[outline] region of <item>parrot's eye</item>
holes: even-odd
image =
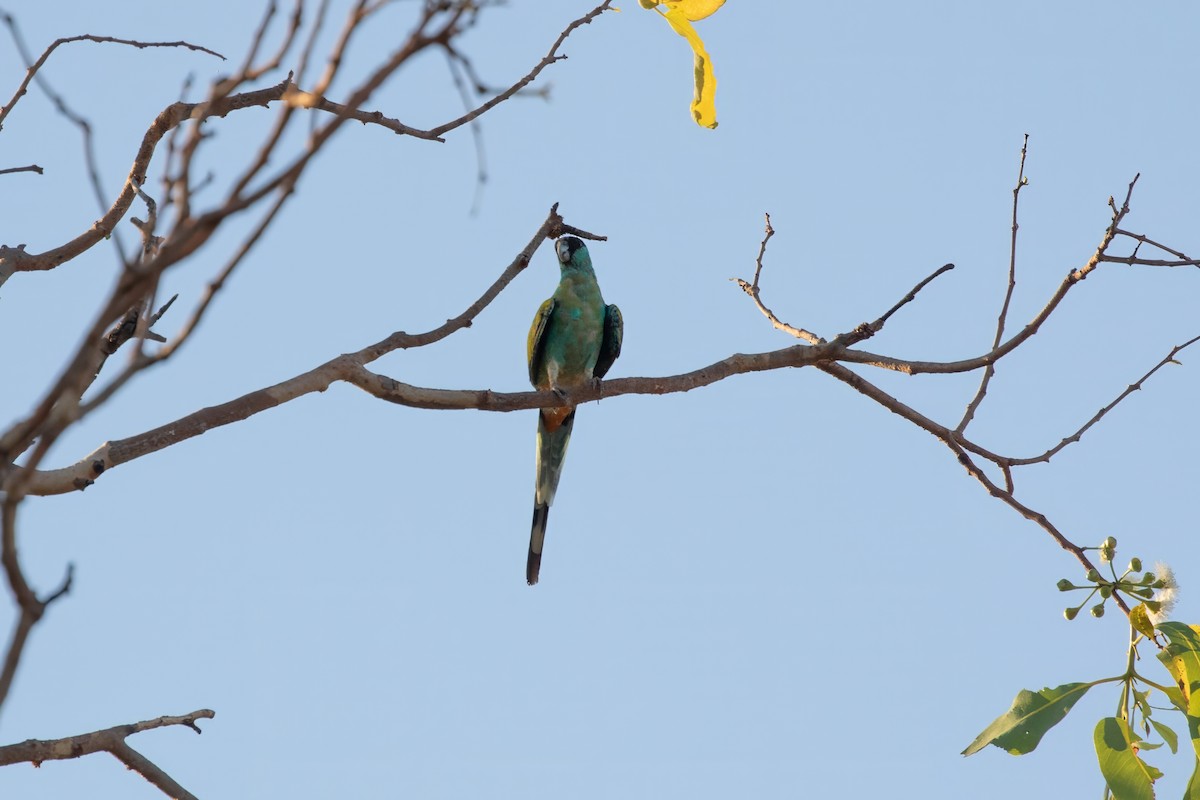
[[[557,256],[561,263],[569,263],[571,255],[569,244],[563,240],[556,243]]]

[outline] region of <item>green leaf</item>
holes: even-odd
[[[1188,782],[1183,800],[1200,800],[1200,760],[1198,760],[1195,768]]]
[[[1150,719],[1149,721],[1167,745],[1173,754],[1177,753],[1178,741],[1178,737],[1172,728],[1154,719]]]
[[[1190,705],[1193,689],[1200,688],[1200,628],[1177,622],[1167,621],[1158,626],[1158,630],[1166,636],[1169,644],[1158,655],[1180,688]]]
[[[1166,621],[1158,626],[1158,630],[1166,636],[1169,644],[1157,655],[1173,678],[1179,691],[1178,695],[1168,691],[1168,696],[1186,715],[1190,737],[1195,752],[1200,757],[1200,628],[1177,622]]]
[[[1154,800],[1153,781],[1161,776],[1161,772],[1142,761],[1133,746],[1134,739],[1126,721],[1113,717],[1100,719],[1095,730],[1094,738],[1100,769],[1115,800]]]
[[[1068,683],[1052,689],[1047,687],[1036,693],[1022,689],[1014,700],[1011,709],[993,721],[961,754],[968,756],[980,751],[989,744],[993,744],[1014,755],[1026,754],[1033,751],[1047,731],[1062,720],[1074,705],[1093,685],[1089,683]]]

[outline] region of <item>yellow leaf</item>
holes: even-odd
[[[677,7],[687,0],[669,5],[665,12],[661,12],[673,29],[687,40],[694,52],[694,97],[691,107],[692,114],[697,124],[709,128],[717,128],[715,101],[716,80],[710,60],[701,39],[692,26],[686,13]],[[698,5],[711,4],[712,0],[694,0]]]
[[[716,11],[724,4],[726,0],[665,0],[666,4],[671,8],[681,11],[689,21],[694,21],[704,19]]]
[[[1148,638],[1154,638],[1154,625],[1149,616],[1149,612],[1145,603],[1138,603],[1131,611],[1129,615],[1130,622],[1134,629],[1141,633]]]

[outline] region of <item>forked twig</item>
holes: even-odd
[[[108,752],[130,769],[136,771],[173,800],[195,800],[195,796],[184,788],[163,770],[129,745],[125,739],[135,734],[168,726],[182,726],[190,728],[198,734],[203,733],[197,724],[198,720],[215,718],[215,712],[208,709],[200,709],[181,716],[166,716],[54,740],[31,740],[0,747],[0,767],[25,762],[39,766],[46,761],[69,759],[101,752]]]

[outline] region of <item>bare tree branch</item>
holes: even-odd
[[[85,343],[95,340],[112,319],[151,295],[161,272],[198,250],[226,219],[254,205],[273,191],[287,193],[318,151],[347,117],[339,115],[314,133],[303,153],[284,169],[247,194],[232,194],[219,206],[195,218],[186,212],[165,238],[153,260],[135,270],[127,270],[83,339]],[[171,129],[182,122],[218,116],[253,105],[264,105],[280,99],[292,85],[287,81],[267,89],[224,96],[222,87],[203,103],[176,103],[166,109],[147,133],[133,169],[114,207],[89,231],[58,249],[33,257],[20,248],[0,248],[0,281],[15,270],[50,269],[95,244],[127,210],[144,178],[144,173],[158,141]],[[13,457],[34,446],[23,470],[11,473],[2,482],[8,492],[20,496],[25,476],[34,471],[63,430],[87,412],[78,404],[83,388],[94,378],[93,351],[83,344],[29,417],[19,421],[0,437],[0,471],[7,471]],[[406,42],[352,92],[347,108],[358,108],[397,68],[421,49],[450,40],[461,16],[472,6],[468,3],[430,4]],[[549,54],[511,87],[514,92],[535,78],[541,70],[558,59],[556,51],[570,33],[607,9],[608,1],[567,26],[557,38]],[[469,115],[438,128],[443,132],[468,122],[474,116]],[[184,171],[194,150],[185,144],[180,160]],[[175,205],[178,210],[186,207],[187,180],[180,182],[185,200]]]
[[[568,57],[558,54],[558,50],[570,35],[579,27],[589,24],[606,11],[610,10],[612,0],[606,0],[582,17],[569,24],[558,37],[545,57],[525,76],[509,87],[467,114],[452,121],[431,129],[430,133],[438,136],[470,122],[519,92],[535,79],[548,65]],[[438,43],[447,41],[446,37],[442,37]]]
[[[157,144],[166,133],[183,121],[189,119],[199,110],[202,118],[221,116],[242,108],[265,105],[282,97],[289,84],[286,80],[276,86],[232,96],[219,103],[206,107],[201,103],[175,103],[163,110],[145,134],[125,184],[117,198],[107,212],[86,231],[65,244],[38,255],[25,253],[22,248],[0,247],[0,279],[5,277],[2,261],[11,261],[12,272],[33,271],[53,269],[86,251],[110,234],[129,208],[136,196],[135,185],[144,185],[148,168]]]
[[[164,727],[181,725],[190,728],[198,734],[202,732],[197,724],[198,720],[215,718],[215,712],[208,709],[201,709],[182,716],[167,716],[55,740],[32,740],[0,747],[0,767],[20,763],[31,763],[38,767],[46,761],[72,759],[100,752],[108,752],[170,797],[180,800],[195,800],[194,796],[180,785],[159,767],[129,746],[125,739],[137,733]]]
[[[369,370],[367,365],[392,351],[434,344],[467,327],[529,264],[544,241],[568,234],[594,239],[604,238],[564,223],[556,203],[530,240],[473,303],[443,324],[417,335],[401,331],[275,384],[125,438],[107,441],[79,461],[57,470],[40,467],[62,432],[108,401],[139,372],[169,359],[191,338],[230,277],[273,224],[312,161],[347,120],[375,125],[412,138],[442,142],[446,134],[468,124],[476,141],[480,185],[486,177],[479,118],[529,87],[548,66],[568,57],[560,52],[570,34],[612,8],[609,0],[565,26],[542,60],[504,90],[486,88],[454,41],[477,18],[481,5],[473,0],[429,0],[420,6],[413,29],[349,91],[338,90],[339,102],[328,98],[353,39],[385,0],[355,2],[315,84],[302,88],[329,6],[322,0],[293,74],[271,87],[253,88],[252,82],[280,68],[302,36],[304,2],[295,0],[277,48],[259,62],[279,12],[276,0],[270,0],[236,73],[212,82],[200,102],[179,101],[164,108],[144,135],[120,193],[106,206],[91,146],[90,126],[45,85],[38,73],[57,46],[82,40],[145,47],[183,47],[225,57],[185,41],[151,43],[87,35],[55,40],[29,68],[11,101],[0,110],[1,125],[34,79],[84,132],[90,179],[101,206],[101,217],[75,239],[38,254],[25,253],[25,245],[0,246],[0,285],[17,272],[51,270],[84,253],[115,231],[138,197],[147,205],[147,219],[129,218],[141,233],[141,257],[124,256],[117,286],[103,303],[67,364],[29,416],[0,433],[0,565],[20,611],[0,671],[0,708],[9,692],[31,632],[50,605],[71,590],[73,567],[58,588],[40,598],[23,574],[17,548],[17,511],[24,497],[82,491],[110,469],[343,381],[387,402],[425,409],[472,409],[501,412],[563,405],[562,391],[500,392],[419,387]],[[570,405],[621,395],[682,393],[744,373],[813,366],[940,440],[987,492],[1039,526],[1087,569],[1094,568],[1086,553],[1045,516],[1016,498],[1014,467],[1047,461],[1086,432],[1200,336],[1179,346],[1070,436],[1035,458],[1015,458],[968,439],[965,432],[986,399],[997,361],[1029,342],[1075,286],[1104,262],[1144,266],[1200,266],[1182,253],[1119,227],[1129,211],[1135,176],[1120,207],[1110,198],[1111,220],[1086,264],[1069,272],[1039,312],[1020,331],[1004,339],[1015,288],[1019,193],[1025,185],[1026,135],[1013,197],[1008,283],[989,350],[958,361],[918,361],[853,348],[880,331],[932,281],[955,267],[948,263],[923,279],[881,316],[830,339],[782,321],[761,297],[760,284],[768,244],[775,233],[768,213],[752,281],[736,280],[773,327],[805,342],[765,353],[736,354],[677,376],[619,378],[570,391]],[[415,56],[430,47],[442,47],[463,100],[464,114],[427,130],[365,108],[378,89]],[[163,717],[58,740],[36,740],[0,747],[0,765],[77,757],[107,751],[171,797],[192,798],[190,793],[125,741],[131,734],[181,724],[200,732],[196,720],[215,716],[204,708],[181,717]],[[165,272],[209,244],[218,227],[244,211],[258,216],[254,226],[211,279],[175,338],[168,343],[152,329],[176,297],[151,314]],[[252,107],[276,105],[261,144],[231,175],[228,191],[205,209],[197,193],[212,177],[201,179],[207,120]],[[848,366],[856,364],[909,374],[951,374],[983,369],[982,379],[956,428],[945,426],[876,386]],[[157,201],[143,190],[152,160],[164,136],[167,150],[162,178],[162,226]],[[90,391],[107,357],[134,339],[127,365],[96,392]],[[286,129],[305,110],[312,111],[308,141],[294,147]],[[1118,237],[1136,242],[1130,256],[1108,253]],[[1147,259],[1138,255],[1141,245],[1158,248],[1174,259]],[[0,174],[43,170],[33,165],[0,170]],[[0,15],[22,47],[15,23],[7,14]]]
[[[954,269],[955,265],[951,263],[947,263],[933,272],[921,281],[899,301],[880,317],[873,322],[864,322],[848,333],[838,334],[830,344],[836,346],[851,346],[873,336],[883,328],[889,318],[907,304],[914,301],[919,293],[930,283],[938,277]]]
[[[1028,180],[1024,174],[1029,136],[1025,134],[1021,150],[1017,181],[1012,192],[1013,197],[1011,223],[1010,254],[1007,287],[997,321],[992,347],[996,349],[1002,341],[1008,314],[1016,284],[1016,260],[1017,240],[1019,227],[1018,218],[1019,195],[1022,188],[1028,184]],[[959,434],[967,428],[985,397],[991,380],[995,372],[995,364],[988,364],[985,368],[978,389],[966,409],[956,429]]]
[[[106,209],[106,201],[95,150],[95,145],[91,123],[83,116],[74,111],[63,96],[52,88],[48,80],[39,72],[35,72],[34,79],[38,86],[55,107],[58,113],[79,129],[82,138],[85,166],[92,191],[101,213]],[[27,69],[33,68],[33,60],[15,19],[10,16],[5,16],[4,21],[8,28],[15,47]],[[125,266],[124,246],[119,231],[113,231],[112,238],[115,252],[121,265]]]
[[[448,43],[445,47],[447,65],[452,81],[459,94],[464,110],[470,111],[472,97],[467,82],[467,77],[470,73],[469,61],[458,54]],[[473,215],[477,212],[483,188],[487,181],[486,154],[481,123],[477,119],[470,122],[469,126],[475,150],[477,167],[475,187],[469,214]],[[480,91],[478,82],[473,87],[477,93]]]
[[[21,97],[25,95],[31,82],[53,52],[61,45],[82,41],[90,41],[100,43],[111,43],[132,46],[140,49],[165,47],[184,48],[209,54],[225,60],[224,56],[210,49],[184,41],[166,42],[147,42],[103,36],[87,35],[81,35],[56,39],[28,69],[26,75],[7,105],[0,107],[0,130],[3,126],[3,123]],[[13,31],[15,22],[9,13],[0,12],[0,19]]]
[[[1147,259],[1134,256],[1120,256],[1104,255],[1100,259],[1101,262],[1116,263],[1131,265],[1173,267],[1189,266],[1196,267],[1200,267],[1200,260],[1188,259],[1173,260],[1157,259]]]
[[[1085,570],[1094,568],[1083,547],[1071,542],[1045,515],[1026,506],[1016,499],[1013,493],[1010,471],[1007,466],[1003,470],[1006,480],[1006,487],[1002,488],[993,482],[974,460],[967,449],[979,450],[962,438],[959,433],[936,423],[901,403],[841,364],[818,364],[819,369],[835,377],[889,410],[916,424],[942,441],[955,455],[957,460],[988,492],[1046,531],[1062,548],[1072,554]],[[1129,609],[1124,600],[1117,595],[1116,602],[1128,614]]]
[[[370,380],[360,371],[363,365],[395,350],[430,345],[468,326],[530,262],[543,241],[570,233],[603,238],[564,224],[555,204],[529,242],[495,281],[464,312],[432,330],[421,334],[394,333],[385,339],[352,354],[340,356],[314,369],[271,387],[253,392],[230,402],[199,411],[171,424],[132,438],[107,443],[83,460],[68,468],[43,472],[12,467],[3,487],[10,497],[26,494],[55,494],[87,488],[104,470],[221,426],[235,422],[314,391],[323,391],[335,381],[370,384]],[[551,392],[528,392],[520,394],[548,399],[556,396]],[[455,398],[461,393],[427,390]],[[531,408],[549,404],[544,402],[515,407]]]
[[[1116,234],[1135,240],[1140,244],[1146,244],[1175,256],[1179,259],[1190,262],[1192,261],[1186,254],[1151,239],[1143,235],[1127,231],[1123,229],[1117,229]]]
[[[1136,391],[1140,390],[1145,382],[1167,364],[1178,364],[1176,357],[1180,352],[1200,340],[1200,336],[1196,336],[1173,348],[1164,358],[1132,384],[1128,386],[1112,401],[1098,411],[1076,431],[1063,439],[1055,446],[1036,456],[1024,458],[1005,459],[1008,466],[1023,466],[1036,463],[1046,463],[1069,445],[1080,441],[1082,436],[1120,403]]]
[[[400,332],[355,353],[340,356],[305,373],[221,405],[202,410],[143,434],[107,443],[71,466],[48,471],[15,470],[8,490],[42,494],[56,494],[85,488],[107,469],[315,391],[323,391],[336,381],[348,382],[383,400],[419,408],[506,411],[546,407],[562,399],[552,392],[497,393],[490,390],[445,390],[414,386],[367,370],[364,365],[393,350],[428,345],[466,326],[526,266],[542,240],[569,232],[593,236],[565,224],[554,207],[531,241],[481,298],[462,314],[434,330],[416,336]],[[929,362],[905,360],[850,348],[846,343],[872,334],[934,279],[953,267],[947,264],[927,277],[874,323],[864,323],[852,332],[816,345],[798,345],[767,353],[735,355],[693,371],[669,377],[617,379],[571,393],[573,404],[625,394],[660,394],[689,391],[736,374],[816,365],[845,381],[854,373],[833,371],[836,362],[855,363],[912,374],[964,372],[987,367],[1028,339],[1061,301],[1070,287],[1099,263],[1095,253],[1086,266],[1069,274],[1046,306],[1022,332],[985,355],[953,362]],[[888,407],[938,437],[988,460],[1003,469],[1011,486],[1011,466],[1029,462],[992,452],[892,399]],[[774,232],[767,217],[766,234],[760,247],[754,283],[739,282],[761,310],[766,309],[757,293],[765,247]],[[1117,212],[1099,248],[1109,246],[1117,220],[1128,211],[1128,194],[1123,208]],[[1064,444],[1034,460],[1046,460]],[[768,308],[767,317],[778,322]]]
[[[34,172],[40,175],[44,173],[43,168],[35,164],[21,167],[0,168],[0,174],[7,174],[23,172]]]
[[[991,352],[978,359],[940,363],[905,362],[845,349],[846,343],[854,343],[871,335],[890,315],[912,299],[930,281],[953,266],[948,264],[917,285],[911,292],[873,325],[861,325],[853,331],[812,347],[798,346],[777,353],[805,351],[810,355],[827,351],[830,356],[807,361],[941,440],[955,455],[957,460],[991,494],[1046,531],[1064,549],[1071,553],[1085,569],[1094,569],[1083,548],[1071,541],[1044,515],[1016,499],[1012,467],[1047,461],[1068,445],[1079,440],[1084,433],[1166,364],[1175,362],[1176,354],[1200,339],[1200,335],[1172,349],[1168,355],[1074,433],[1054,447],[1034,458],[1020,459],[991,452],[966,438],[964,431],[985,398],[996,360],[1032,336],[1074,284],[1086,278],[1101,262],[1112,261],[1150,266],[1161,263],[1133,255],[1124,259],[1107,255],[1107,250],[1117,237],[1124,235],[1187,259],[1184,255],[1141,236],[1127,234],[1118,226],[1130,209],[1130,201],[1138,176],[1131,181],[1121,208],[1109,197],[1112,219],[1094,253],[1084,267],[1071,271],[1039,315],[1019,334],[1002,344],[1005,323],[1015,285],[1017,212],[1020,189],[1028,183],[1024,175],[1028,136],[1022,148],[1017,184],[1013,191],[1013,214],[1008,287],[998,320]],[[957,371],[966,364],[985,367],[985,374],[961,421],[953,431],[916,411],[853,372],[838,361],[863,363],[910,373]],[[767,242],[774,232],[767,217],[767,233],[760,246],[754,281],[737,281],[774,326],[799,338],[815,338],[815,334],[782,323],[761,301],[758,285]],[[975,461],[978,456],[1000,468],[1005,487],[997,485]],[[622,392],[621,380],[604,384],[605,396]],[[1128,615],[1130,608],[1122,597],[1115,597],[1118,606]],[[802,366],[804,360],[798,352],[790,366]]]
[[[763,263],[768,242],[776,232],[772,227],[769,212],[765,215],[765,227],[764,234],[755,263],[755,270],[753,280],[748,282],[740,278],[734,279],[746,294],[750,296],[758,309],[771,323],[773,327],[796,338],[800,338],[814,345],[824,344],[824,339],[804,329],[793,326],[781,320],[761,299],[759,283],[763,267]]]
[[[42,618],[47,608],[70,591],[73,579],[73,565],[68,565],[64,579],[58,588],[44,598],[39,598],[27,581],[20,566],[16,540],[16,522],[19,499],[4,494],[0,504],[0,556],[6,580],[18,606],[18,615],[0,673],[0,708],[8,695],[31,630]]]

